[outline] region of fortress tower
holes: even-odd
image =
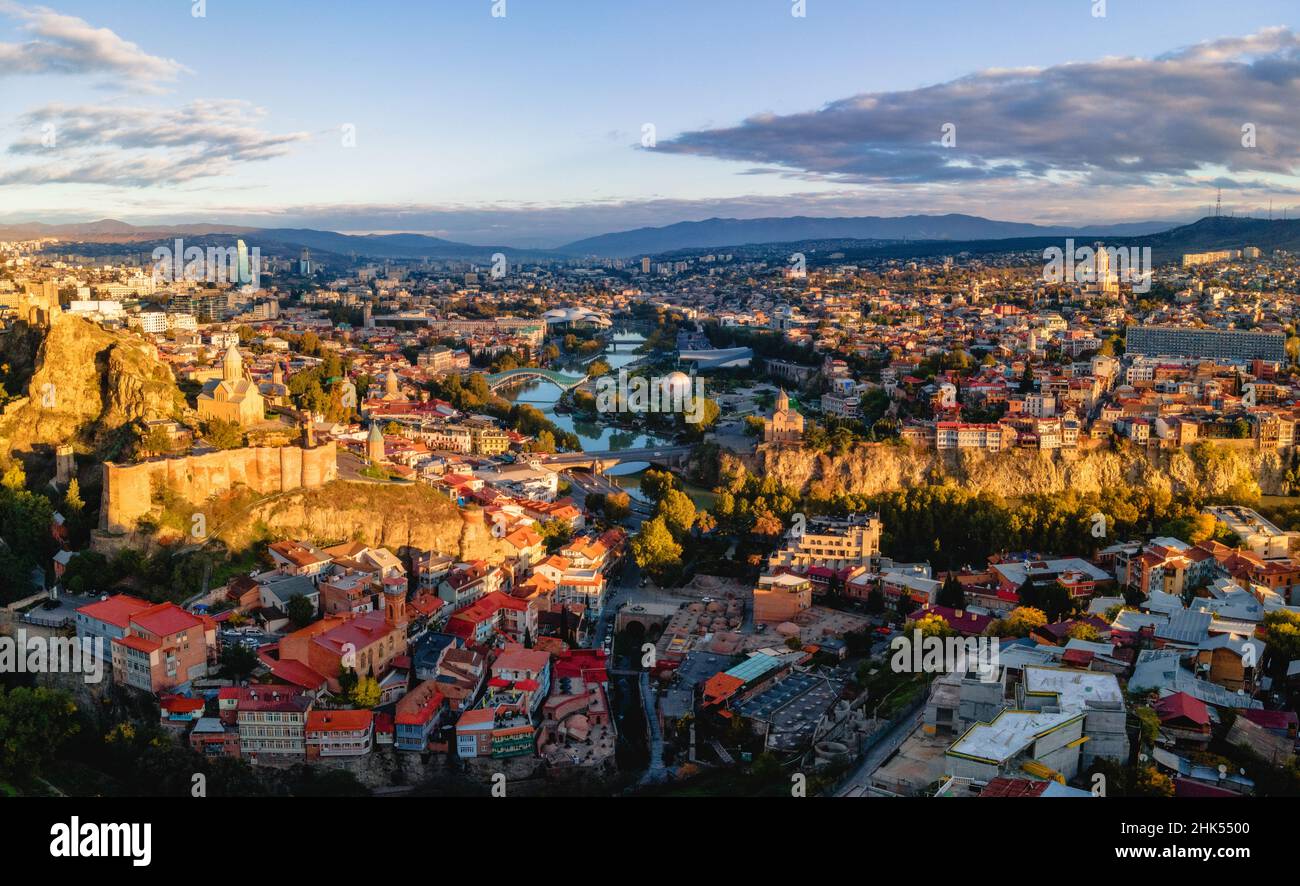
[[[369,462],[373,465],[381,464],[386,460],[383,435],[377,422],[372,422],[370,428],[366,449]]]

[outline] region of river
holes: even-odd
[[[571,414],[556,413],[555,407],[563,391],[550,381],[534,380],[501,391],[503,397],[512,402],[527,403],[538,408],[561,429],[575,434],[581,442],[584,451],[614,451],[672,444],[672,440],[657,435],[625,430],[593,421],[580,420]],[[611,341],[598,356],[616,370],[633,362],[640,356],[635,352],[646,340],[642,334],[628,330],[616,330]],[[607,476],[635,497],[646,501],[640,490],[641,478],[648,465],[644,462],[626,462],[608,471]],[[701,507],[711,506],[715,497],[709,489],[684,483],[685,492]]]

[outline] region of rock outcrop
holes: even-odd
[[[954,482],[970,490],[1012,497],[1058,493],[1070,489],[1085,495],[1119,487],[1163,488],[1173,494],[1186,493],[1198,498],[1232,495],[1285,494],[1290,454],[1259,450],[1249,441],[1206,441],[1181,450],[1164,451],[1096,449],[1053,453],[1024,450],[990,453],[978,451],[940,452],[905,445],[863,444],[840,456],[789,447],[763,447],[746,467],[760,476],[769,476],[801,492],[832,496],[843,494],[873,495],[909,487]]]
[[[513,556],[513,550],[504,542],[494,537],[478,508],[462,510],[431,487],[422,484],[392,485],[338,481],[317,489],[296,491],[282,495],[249,510],[249,526],[261,524],[273,535],[331,543],[352,539],[385,546],[395,551],[436,550],[466,561],[481,559],[497,564]]]
[[[4,335],[2,360],[31,361],[32,369],[25,396],[8,403],[0,419],[0,456],[37,451],[63,443],[93,444],[97,437],[136,420],[154,420],[182,415],[187,406],[170,368],[159,360],[151,344],[132,334],[112,331],[82,318],[57,313],[32,355],[21,353],[31,347],[32,329],[20,325]]]

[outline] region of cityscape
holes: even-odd
[[[198,797],[404,799],[437,816],[476,798],[828,798],[921,803],[937,823],[970,819],[933,798],[1248,798],[1227,815],[1180,802],[1073,812],[1101,856],[1222,861],[1268,846],[1253,809],[1300,792],[1300,37],[1290,4],[1072,0],[1039,17],[1037,3],[866,5],[832,0],[587,5],[523,0],[332,7],[311,13],[238,1],[0,3],[0,142],[0,660],[0,796],[35,802],[52,857],[122,855],[145,867],[164,850],[149,829],[87,822],[148,822],[185,846],[231,811],[180,820],[157,807],[71,803]],[[1057,817],[1017,816],[1040,843]],[[1176,830],[1184,814],[1212,829]]]

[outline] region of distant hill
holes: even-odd
[[[831,218],[799,217],[748,219],[715,218],[696,222],[683,222],[663,227],[650,227],[592,237],[560,247],[558,251],[572,255],[627,257],[658,254],[683,249],[699,249],[818,240],[909,240],[972,241],[1036,237],[1117,237],[1147,234],[1175,227],[1175,222],[1157,221],[1097,226],[1048,226],[992,220],[966,214],[894,216],[890,217],[847,217]]]
[[[1222,217],[1206,216],[1191,224],[1147,236],[1127,238],[1123,245],[1151,246],[1156,263],[1178,260],[1186,253],[1234,249],[1249,246],[1258,247],[1266,253],[1278,249],[1291,252],[1300,252],[1300,219],[1275,220],[1241,217]]]
[[[1206,217],[1185,226],[1159,221],[1073,228],[1040,226],[954,214],[897,217],[716,219],[608,234],[582,240],[556,250],[519,249],[507,246],[479,246],[418,234],[352,235],[306,228],[260,228],[204,223],[169,226],[137,226],[111,219],[82,224],[54,225],[39,223],[0,225],[0,239],[58,237],[65,244],[97,245],[96,253],[108,252],[113,244],[133,244],[143,251],[178,237],[192,238],[196,245],[231,242],[237,236],[266,251],[290,256],[304,246],[321,255],[356,256],[379,259],[426,259],[488,262],[498,251],[514,261],[553,261],[580,256],[633,257],[691,253],[724,248],[742,255],[783,248],[794,251],[843,252],[847,260],[881,257],[918,257],[966,252],[981,254],[1036,250],[1059,244],[1068,236],[1083,241],[1103,240],[1110,246],[1151,246],[1156,263],[1177,261],[1183,253],[1256,246],[1267,252],[1276,249],[1300,252],[1300,220]]]
[[[181,225],[138,226],[112,219],[105,219],[88,223],[54,225],[37,222],[6,225],[0,225],[0,239],[16,240],[52,237],[71,242],[118,243],[131,243],[172,238],[179,236],[196,236],[208,234],[230,234],[235,235],[253,232],[255,228],[209,223],[200,223]]]
[[[477,246],[416,234],[366,235],[362,236],[310,229],[277,228],[272,229],[204,223],[177,225],[138,226],[110,219],[90,223],[53,225],[36,222],[0,226],[0,239],[58,238],[62,244],[136,244],[141,250],[180,237],[194,238],[194,246],[241,237],[251,245],[277,244],[286,255],[304,246],[317,252],[378,258],[449,259],[488,261],[498,252],[517,260],[561,259],[565,257],[542,250],[523,250],[505,246]]]
[[[1065,237],[1073,237],[1079,247],[1099,241],[1114,247],[1151,247],[1153,264],[1177,263],[1187,253],[1258,247],[1266,253],[1278,250],[1300,253],[1300,220],[1273,220],[1245,218],[1205,217],[1191,224],[1141,236],[1117,236],[1075,231],[1057,235],[967,240],[893,240],[841,238],[801,240],[727,247],[734,255],[751,260],[781,261],[794,252],[805,253],[810,265],[821,266],[831,263],[830,256],[835,255],[835,264],[887,259],[912,259],[960,255],[992,255],[1012,253],[1039,253],[1050,247],[1063,248]],[[663,259],[688,258],[709,251],[709,247],[697,247],[658,254]]]
[[[403,233],[380,235],[350,235],[310,229],[261,229],[252,233],[259,239],[300,246],[341,255],[355,254],[375,258],[404,258],[455,259],[489,261],[494,253],[501,253],[510,258],[543,259],[558,259],[564,257],[542,250],[529,250],[503,246],[477,246],[419,234]]]

